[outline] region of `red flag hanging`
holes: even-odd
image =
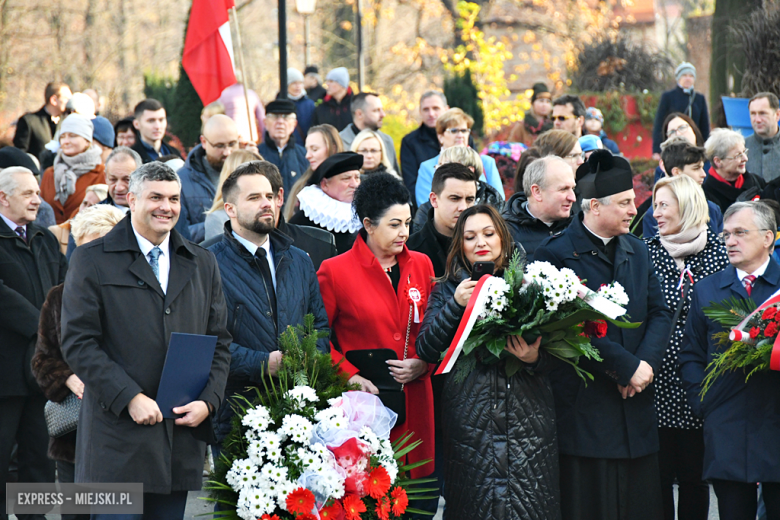
[[[218,99],[224,89],[236,83],[228,10],[234,7],[234,0],[193,0],[183,53],[182,64],[192,84],[205,106]]]

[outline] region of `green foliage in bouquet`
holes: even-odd
[[[713,339],[717,340],[718,347],[725,347],[724,352],[713,354],[713,360],[707,365],[707,372],[701,386],[700,396],[702,400],[717,379],[726,373],[741,369],[747,372],[746,381],[756,373],[768,371],[774,342],[777,334],[766,334],[769,324],[777,323],[774,312],[771,319],[765,319],[763,314],[758,313],[749,320],[744,328],[753,332],[751,336],[755,343],[739,341],[730,341],[729,336],[730,330],[738,325],[754,311],[757,307],[756,303],[750,298],[745,299],[733,297],[720,303],[715,303],[702,309],[705,315],[721,325],[729,331],[714,334]]]
[[[294,413],[312,421],[316,413],[329,407],[328,399],[340,397],[344,392],[360,390],[359,385],[350,384],[346,375],[333,365],[330,354],[324,354],[317,350],[317,341],[329,333],[314,329],[314,315],[307,314],[303,326],[290,326],[279,336],[278,347],[283,354],[282,361],[275,377],[264,373],[262,388],[252,387],[255,395],[252,400],[240,395],[232,396],[231,400],[234,413],[231,430],[223,441],[221,454],[204,488],[210,492],[210,496],[202,499],[221,504],[222,511],[198,515],[231,520],[242,520],[236,511],[239,495],[228,483],[227,475],[234,461],[247,458],[249,446],[246,436],[248,427],[242,424],[242,419],[249,410],[262,405],[269,411],[270,417],[275,424],[281,424],[284,417]],[[421,444],[420,440],[412,441],[414,434],[408,431],[391,444],[398,467],[398,480],[395,484],[405,489],[410,501],[431,499],[424,494],[438,490],[431,488],[423,488],[418,485],[436,481],[432,479],[409,479],[408,472],[429,462],[425,460],[412,464],[404,464],[404,457]],[[303,409],[293,407],[289,398],[284,394],[297,386],[307,386],[315,390],[318,401]],[[286,454],[283,463],[291,474],[298,471],[295,454]],[[281,519],[293,519],[294,515],[280,512]],[[371,511],[360,516],[367,520],[374,518]],[[429,514],[413,508],[406,508],[407,512]],[[377,465],[377,457],[371,456],[371,466]],[[410,489],[411,485],[418,486]]]
[[[595,310],[581,299],[577,298],[555,310],[549,310],[542,286],[536,283],[523,285],[524,266],[520,255],[515,253],[502,277],[510,289],[506,293],[507,304],[500,313],[490,315],[477,321],[464,345],[463,350],[455,367],[455,382],[461,382],[474,369],[478,360],[484,364],[493,364],[505,360],[506,373],[509,378],[525,366],[520,360],[506,350],[506,336],[521,335],[528,343],[532,343],[541,335],[541,347],[551,355],[571,365],[583,380],[593,379],[593,375],[579,367],[579,359],[583,357],[598,362],[602,361],[598,351],[591,343],[585,329],[585,321],[608,321],[622,328],[637,328],[641,323],[632,323],[624,319],[612,320]]]

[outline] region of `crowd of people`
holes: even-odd
[[[236,398],[248,396],[281,366],[278,335],[311,314],[317,329],[329,332],[317,342],[353,385],[378,395],[398,416],[392,439],[412,430],[423,444],[408,455],[413,477],[433,478],[434,497],[413,505],[434,514],[443,495],[446,518],[605,520],[707,519],[712,483],[721,520],[780,519],[780,373],[728,374],[699,396],[709,361],[722,349],[712,337],[724,329],[703,314],[704,306],[730,298],[765,300],[780,288],[780,270],[774,250],[780,222],[780,105],[775,93],[759,92],[749,101],[752,137],[726,128],[710,129],[705,98],[694,90],[695,68],[685,62],[676,69],[677,86],[662,97],[653,134],[659,164],[651,199],[636,205],[631,165],[604,131],[604,114],[569,93],[554,97],[545,84],[534,84],[532,106],[518,130],[531,146],[521,155],[509,200],[494,159],[473,149],[472,118],[438,91],[424,92],[419,101],[420,126],[400,141],[400,161],[392,137],[381,131],[385,111],[378,94],[353,92],[346,68],[332,69],[322,84],[317,67],[288,71],[288,91],[267,104],[235,84],[203,110],[200,142],[185,156],[166,138],[167,109],[154,98],[139,101],[131,116],[111,125],[87,92],[74,94],[63,82],[46,85],[44,107],[19,119],[13,147],[0,148],[0,482],[6,482],[13,467],[19,482],[99,482],[143,482],[145,514],[120,518],[183,518],[188,490],[200,490],[207,444],[217,462],[234,419]],[[471,278],[474,262],[492,262],[499,276],[517,252],[525,259],[570,268],[593,290],[617,280],[629,295],[628,314],[641,325],[629,330],[609,325],[605,336],[591,339],[603,360],[580,360],[594,378],[586,383],[529,337],[507,336],[506,349],[524,368],[508,378],[502,363],[478,366],[462,381],[433,372],[455,336],[477,282]],[[178,419],[165,419],[155,400],[171,332],[217,336],[209,380],[197,400],[175,409]],[[58,403],[73,396],[81,402],[78,427],[64,436],[50,437],[43,413],[47,401]],[[374,367],[359,352],[377,348],[391,351],[392,359]],[[378,370],[401,385],[402,393],[383,391]]]

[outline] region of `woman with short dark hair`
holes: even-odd
[[[352,206],[362,226],[350,251],[323,262],[317,275],[332,334],[332,355],[334,363],[365,391],[378,394],[384,404],[400,415],[391,433],[392,441],[406,432],[413,432],[423,443],[409,454],[409,462],[413,463],[434,458],[433,401],[430,378],[433,366],[418,358],[415,348],[415,341],[433,285],[433,267],[428,257],[406,247],[411,219],[409,192],[401,181],[388,173],[377,173],[367,177],[356,190]],[[412,471],[412,478],[427,476],[434,470],[430,462]]]

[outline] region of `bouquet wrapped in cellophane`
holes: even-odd
[[[473,370],[478,362],[490,364],[505,360],[507,376],[511,377],[523,366],[522,362],[506,350],[507,336],[520,335],[530,344],[541,336],[541,347],[551,355],[571,365],[580,377],[593,379],[592,375],[578,365],[582,356],[595,361],[602,361],[598,351],[591,343],[591,337],[601,338],[607,334],[607,322],[623,328],[635,328],[641,324],[626,321],[624,307],[629,300],[622,286],[616,282],[601,287],[597,293],[585,287],[573,271],[567,268],[558,269],[548,262],[533,262],[524,268],[517,253],[501,277],[485,276],[474,290],[457,334],[445,355],[438,373],[446,373],[455,368],[456,380],[461,380]]]

